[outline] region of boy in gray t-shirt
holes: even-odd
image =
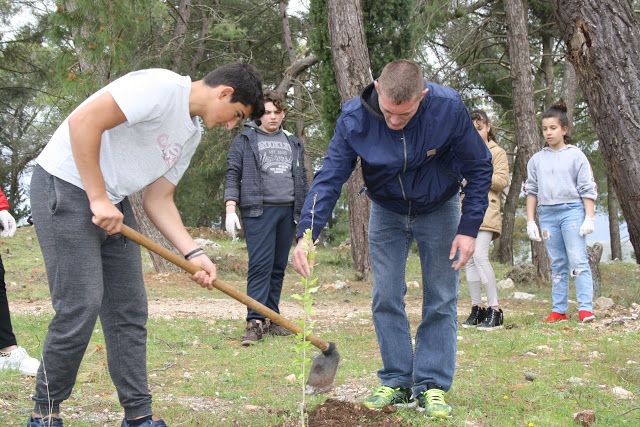
[[[144,188],[144,209],[155,226],[190,261],[203,269],[190,277],[201,286],[212,290],[217,269],[186,231],[173,199],[175,189],[199,143],[202,123],[209,129],[220,126],[232,129],[239,120],[250,116],[261,117],[263,109],[261,82],[257,70],[249,64],[233,63],[218,68],[196,82],[167,70],[153,69],[133,72],[114,81],[82,103],[60,126],[38,158],[31,182],[31,202],[34,224],[45,262],[55,315],[49,326],[42,353],[42,365],[37,375],[34,411],[27,426],[61,426],[60,403],[70,397],[80,363],[99,315],[104,332],[110,373],[125,413],[124,426],[166,426],[164,422],[152,412],[146,372],[146,339],[147,301],[143,283],[139,246],[118,234],[124,224],[137,228],[127,196]]]
[[[225,191],[226,218],[225,223],[227,232],[235,237],[236,229],[241,227],[236,209],[237,205],[242,217],[245,237],[249,258],[247,284],[247,295],[278,313],[282,286],[291,246],[308,186],[304,164],[304,146],[300,140],[283,129],[282,125],[286,112],[285,96],[271,89],[264,92],[265,113],[258,123],[250,122],[245,124],[245,129],[234,138],[229,149]],[[242,345],[247,346],[255,344],[261,340],[264,333],[285,336],[291,334],[285,328],[267,319],[255,310],[248,308],[246,320],[246,334],[241,341]]]

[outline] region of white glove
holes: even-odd
[[[230,234],[234,239],[236,236],[236,228],[241,230],[241,227],[239,219],[236,213],[234,212],[232,213],[227,213],[226,216],[225,224],[225,228],[228,234]]]
[[[530,239],[534,241],[541,241],[538,228],[536,222],[534,221],[527,221],[527,233]]]
[[[579,233],[580,236],[584,236],[590,234],[594,232],[594,218],[586,216],[585,215],[585,219],[583,223],[580,228]]]
[[[12,237],[16,230],[16,224],[15,220],[11,214],[6,210],[2,210],[0,213],[0,222],[2,223],[3,229],[1,235],[4,237]]]

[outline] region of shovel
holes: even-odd
[[[305,339],[322,351],[313,361],[305,389],[305,394],[318,394],[328,392],[333,386],[340,359],[339,354],[334,343],[325,341],[311,334],[307,334]],[[231,286],[217,278],[213,283],[214,287],[231,297],[282,326],[293,333],[304,334],[303,328]],[[120,233],[125,237],[135,242],[149,250],[161,256],[189,273],[194,274],[198,272],[200,268],[131,228],[123,224]]]

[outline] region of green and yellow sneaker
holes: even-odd
[[[373,395],[365,399],[363,403],[366,407],[373,409],[378,409],[388,405],[392,405],[400,407],[413,407],[416,403],[413,398],[411,388],[404,388],[402,387],[394,388],[386,386],[381,386],[375,391]]]
[[[452,417],[452,410],[451,406],[445,403],[444,396],[444,391],[436,388],[433,388],[422,392],[417,396],[418,404],[418,410],[426,413],[425,415],[429,418],[445,418]]]

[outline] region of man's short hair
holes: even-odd
[[[387,64],[384,68],[378,80],[378,88],[390,101],[397,105],[419,98],[424,88],[422,70],[414,63],[404,59],[400,59]]]
[[[284,95],[278,91],[272,90],[264,90],[263,100],[265,104],[269,102],[273,103],[278,110],[287,111],[287,106]]]
[[[252,65],[245,62],[234,62],[219,67],[210,72],[203,80],[206,85],[213,87],[223,85],[232,87],[234,91],[232,95],[231,102],[239,102],[246,106],[251,106],[251,113],[250,118],[260,118],[264,113],[263,95],[261,79],[258,70]]]

